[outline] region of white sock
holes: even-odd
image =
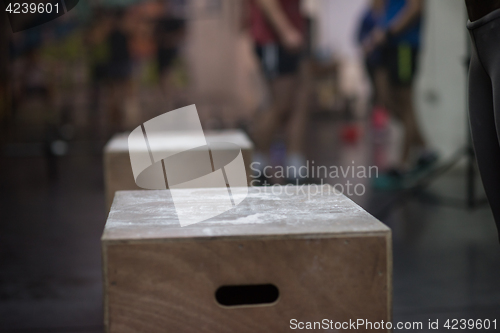
[[[261,152],[256,152],[253,154],[253,158],[252,169],[261,171],[262,172],[265,167],[270,165],[270,160],[268,154],[265,154]]]
[[[306,159],[304,155],[300,153],[292,153],[287,155],[286,160],[287,171],[290,170],[290,174],[287,174],[287,178],[294,179],[299,179],[301,178],[300,173],[301,167],[307,166],[306,165]],[[295,170],[295,172],[292,171]]]

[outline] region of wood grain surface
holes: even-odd
[[[260,189],[252,189],[249,197],[239,207],[210,221],[183,228],[175,224],[175,211],[167,200],[160,204],[159,198],[168,198],[167,191],[119,192],[111,211],[103,237],[103,254],[105,297],[105,318],[107,332],[290,332],[290,320],[307,321],[319,321],[326,319],[340,322],[361,319],[377,322],[391,320],[392,280],[391,230],[340,194],[324,195],[308,202],[302,195],[272,195]],[[224,285],[270,284],[278,287],[280,294],[277,303],[257,306],[223,307],[215,299],[215,290]]]

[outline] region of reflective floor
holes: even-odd
[[[51,165],[42,155],[43,149],[36,145],[8,146],[4,148],[0,162],[0,332],[103,332],[100,237],[106,218],[103,189],[101,150],[104,142],[75,142],[70,144],[69,155],[57,158]],[[472,210],[465,206],[465,168],[457,166],[438,178],[422,191],[405,195],[397,191],[388,192],[373,189],[371,179],[361,180],[367,189],[364,195],[353,199],[392,228],[394,244],[394,321],[420,321],[426,326],[428,321],[452,319],[500,319],[500,249],[491,213],[485,205]],[[347,165],[353,161],[358,165],[371,165],[373,154],[370,135],[356,144],[346,144],[339,140],[336,121],[319,119],[311,123],[312,129],[308,146],[315,148],[309,152],[309,158],[322,165]],[[482,196],[479,184],[478,198]]]

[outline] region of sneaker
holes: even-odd
[[[373,179],[373,187],[378,190],[387,191],[391,191],[403,189],[405,186],[405,179],[407,174],[400,169],[392,168],[382,173],[377,177]]]

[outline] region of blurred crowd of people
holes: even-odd
[[[369,7],[361,20],[358,38],[365,59],[366,69],[373,89],[372,110],[372,122],[375,127],[386,127],[389,117],[394,117],[402,124],[404,135],[400,160],[387,167],[386,177],[382,177],[381,182],[397,182],[409,174],[418,172],[434,163],[437,158],[436,154],[428,148],[417,119],[413,94],[421,41],[424,0],[372,0]],[[263,167],[269,164],[269,149],[273,135],[281,124],[287,124],[289,127],[286,164],[296,171],[306,163],[303,141],[307,120],[312,70],[310,55],[307,51],[308,30],[307,19],[301,11],[301,0],[253,0],[249,11],[251,19],[251,32],[255,45],[255,50],[266,77],[269,81],[274,102],[259,119],[255,139],[258,150],[256,154],[257,164]],[[293,182],[300,175],[289,175]],[[380,184],[384,186],[392,184]]]
[[[91,6],[86,17],[78,17],[78,11],[73,11],[46,25],[11,35],[9,59],[10,106],[4,113],[14,123],[23,121],[23,108],[33,109],[31,105],[25,107],[26,102],[37,100],[36,112],[46,125],[43,131],[47,132],[69,127],[74,121],[74,109],[78,99],[85,100],[84,104],[85,122],[98,131],[102,129],[104,137],[130,128],[141,120],[138,99],[138,86],[147,81],[157,83],[163,88],[164,104],[170,103],[176,88],[184,84],[183,79],[172,68],[180,66],[178,51],[184,38],[186,26],[184,12],[185,1],[143,1],[130,6]]]
[[[67,140],[74,132],[71,108],[79,99],[84,100],[85,118],[95,136],[102,130],[104,139],[117,132],[131,129],[146,120],[139,100],[140,88],[149,85],[159,90],[160,113],[183,106],[193,100],[188,97],[189,73],[182,50],[189,36],[190,4],[189,0],[143,0],[126,6],[86,4],[87,14],[77,17],[81,11],[75,10],[48,25],[11,35],[9,69],[12,95],[9,110],[2,113],[16,120],[24,104],[37,97],[50,138],[61,136]],[[314,46],[314,18],[303,9],[316,0],[241,0],[236,8],[242,12],[244,31],[253,43],[253,57],[258,65],[268,91],[267,101],[260,104],[246,128],[256,145],[255,159],[262,168],[271,163],[270,149],[277,134],[285,133],[286,155],[283,163],[298,169],[306,163],[307,149],[304,144],[316,88],[314,80],[324,74],[339,75],[334,61],[320,61]],[[360,20],[357,38],[373,93],[368,113],[371,117],[371,125],[376,129],[387,127],[390,118],[397,119],[405,130],[400,160],[387,166],[389,179],[396,179],[435,162],[436,156],[428,147],[418,123],[413,93],[422,38],[423,0],[372,0]],[[341,134],[346,141],[357,141],[362,132],[355,126]],[[206,0],[209,8],[222,10],[222,1]],[[348,96],[343,108],[348,108],[353,98]],[[292,174],[292,182],[301,177]]]
[[[172,67],[178,56],[178,51],[185,34],[185,18],[179,15],[173,3],[168,1],[153,1],[131,7],[114,9],[96,8],[93,18],[93,23],[88,32],[87,41],[90,53],[92,92],[92,110],[98,110],[99,95],[103,85],[107,87],[106,95],[111,99],[107,114],[111,132],[119,131],[132,126],[140,122],[137,95],[137,88],[134,84],[134,76],[147,74],[154,75],[159,82],[163,89],[164,103],[171,103],[175,86],[171,84]],[[154,68],[148,73],[145,67],[152,64]]]

